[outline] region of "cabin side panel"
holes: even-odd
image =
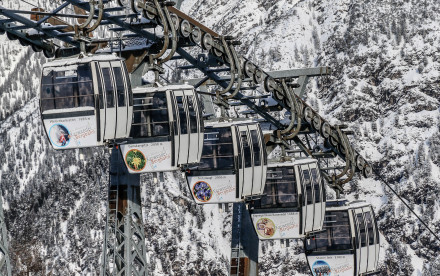
[[[273,213],[253,214],[251,215],[254,226],[260,240],[273,239],[288,239],[303,238],[304,236],[299,234],[300,220],[300,212],[283,212],[281,213]]]
[[[326,256],[309,256],[308,261],[313,275],[316,276],[324,275],[341,276],[354,276],[354,255],[328,255]]]
[[[187,176],[188,184],[191,190],[191,192],[196,203],[201,204],[228,203],[232,203],[237,202],[242,200],[236,198],[236,180],[235,175],[220,175],[216,176]]]
[[[97,142],[97,132],[96,119],[94,115],[88,116],[74,117],[50,119],[43,119],[45,130],[54,149],[60,149],[81,148],[99,146],[102,144]]]
[[[126,165],[130,173],[136,173],[159,172],[164,171],[177,170],[177,167],[173,167],[171,163],[172,159],[172,144],[169,140],[165,142],[146,143],[134,144],[125,144],[120,146],[122,155],[124,159]]]

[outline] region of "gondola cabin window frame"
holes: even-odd
[[[41,84],[41,95],[40,99],[41,103],[41,113],[49,113],[56,112],[56,110],[66,110],[78,108],[93,109],[95,108],[95,98],[92,69],[89,63],[85,63],[83,64],[72,65],[65,67],[50,67],[44,69]]]

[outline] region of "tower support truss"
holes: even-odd
[[[0,226],[1,230],[0,241],[0,275],[3,276],[12,276],[11,270],[11,266],[9,254],[9,248],[7,236],[7,230],[4,217],[3,206],[2,197],[0,192]]]
[[[105,236],[102,259],[101,276],[148,276],[145,240],[145,233],[143,228],[140,191],[140,174],[129,174],[123,160],[121,155],[116,147],[111,151],[108,201],[107,210],[107,221],[105,231]]]
[[[249,212],[246,207],[245,203],[235,203],[233,207],[232,235],[231,246],[230,276],[258,276],[258,262],[259,240],[253,227]]]

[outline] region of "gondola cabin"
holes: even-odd
[[[259,199],[251,201],[249,205],[250,212],[253,224],[260,240],[275,239],[286,239],[303,238],[310,232],[322,230],[324,218],[326,196],[325,191],[325,186],[321,177],[317,162],[317,160],[308,158],[292,161],[269,163],[267,171],[266,182],[263,194]]]
[[[263,192],[266,177],[267,163],[267,157],[261,129],[259,124],[254,122],[240,122],[229,121],[225,122],[214,122],[206,123],[203,148],[201,160],[197,166],[191,167],[186,171],[186,178],[194,199],[197,204],[239,202],[250,196],[259,195]]]
[[[82,57],[78,56],[74,57],[57,59],[44,65],[41,79],[40,102],[40,110],[43,123],[47,136],[54,149],[67,149],[100,146],[108,142],[128,137],[130,131],[132,115],[132,106],[130,81],[124,60],[114,55],[94,55]]]
[[[199,162],[202,154],[204,126],[200,103],[196,92],[193,86],[185,85],[173,85],[161,87],[140,87],[133,89],[133,117],[130,137],[127,142],[120,145],[121,152],[130,173],[139,173],[156,172],[177,170],[180,166]]]
[[[315,276],[325,275],[346,276],[369,275],[376,272],[379,258],[379,235],[374,212],[371,205],[363,202],[331,201],[327,203],[323,231],[309,235],[305,240],[305,249],[308,263],[312,273]]]

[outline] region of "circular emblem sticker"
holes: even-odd
[[[125,160],[129,168],[135,171],[140,171],[144,169],[146,165],[146,159],[143,153],[140,151],[136,149],[134,149],[127,152]]]
[[[329,264],[326,261],[322,260],[318,260],[314,262],[312,266],[312,272],[314,276],[331,276],[331,268]]]
[[[256,224],[257,233],[261,236],[265,238],[271,238],[275,233],[275,225],[273,221],[267,218],[262,218],[258,220]]]
[[[58,147],[65,147],[69,144],[70,140],[70,133],[67,128],[64,125],[60,124],[55,124],[50,128],[49,133],[49,137],[52,144]]]
[[[213,194],[211,186],[207,183],[203,181],[198,181],[200,182],[195,183],[193,187],[193,193],[196,199],[202,202],[207,202],[210,200],[211,200]]]

